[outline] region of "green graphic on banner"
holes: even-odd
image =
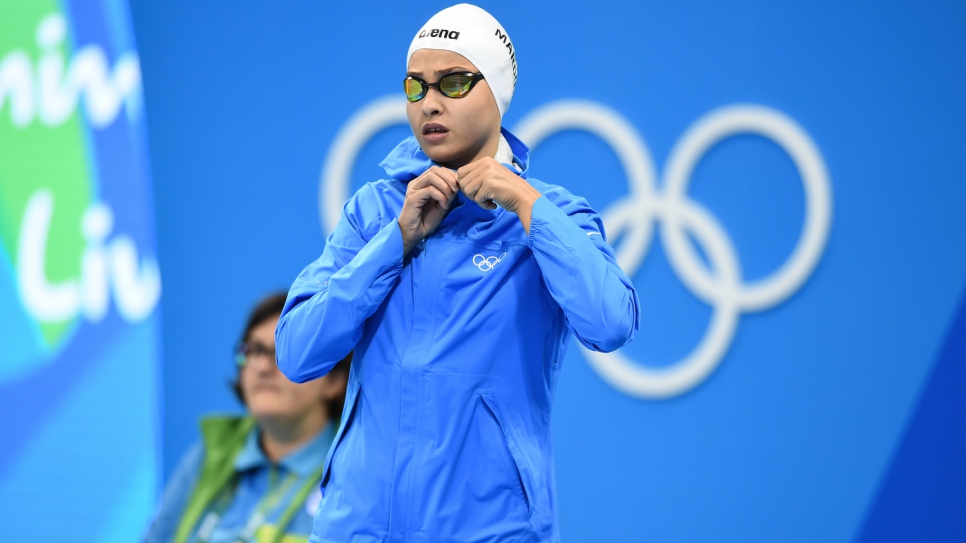
[[[95,189],[92,185],[85,146],[83,125],[75,108],[63,119],[46,118],[60,122],[44,122],[44,101],[62,89],[49,88],[63,72],[64,59],[70,56],[70,37],[55,2],[22,2],[18,7],[6,7],[0,21],[0,250],[4,253],[0,261],[12,267],[7,277],[45,283],[55,289],[60,285],[69,285],[80,275],[84,238],[79,227],[84,212],[90,204]],[[76,313],[32,315],[26,308],[21,317],[29,320],[39,352],[46,352],[55,348],[64,340],[77,317]],[[28,203],[39,194],[48,200],[49,218],[37,226],[46,229],[46,247],[23,247],[27,233],[24,229]],[[35,277],[20,277],[30,273]]]
[[[161,286],[154,245],[153,208],[141,99],[140,69],[126,2],[119,0],[3,0],[0,5],[0,347],[0,412],[15,414],[5,426],[0,456],[0,501],[6,509],[3,524],[4,541],[62,541],[136,541],[154,509],[157,481],[157,388]],[[57,509],[58,522],[49,522],[51,502],[71,505]]]
[[[64,346],[81,320],[94,323],[104,320],[112,300],[121,318],[132,324],[144,321],[157,304],[160,294],[160,279],[156,263],[149,257],[141,258],[132,236],[115,228],[114,212],[100,184],[98,157],[130,156],[126,148],[96,146],[97,132],[108,128],[126,112],[129,124],[137,121],[140,109],[140,69],[136,53],[129,51],[110,61],[104,48],[96,43],[76,46],[67,19],[56,4],[28,4],[0,8],[0,211],[0,293],[11,300],[0,313],[17,331],[12,359],[0,364],[0,383],[51,360],[53,355]]]

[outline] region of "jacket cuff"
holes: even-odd
[[[534,202],[531,214],[531,221],[528,239],[528,245],[531,249],[544,252],[548,249],[547,243],[566,250],[575,260],[579,251],[567,237],[567,233],[576,230],[580,235],[584,235],[582,231],[566,213],[558,207],[545,196],[541,196]]]

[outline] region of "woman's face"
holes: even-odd
[[[325,410],[322,401],[330,393],[329,376],[300,384],[293,383],[286,378],[277,367],[274,356],[275,342],[274,335],[279,316],[275,316],[254,327],[250,332],[247,342],[252,353],[240,372],[239,383],[248,411],[258,420],[270,417],[283,421],[287,419],[295,420],[310,415],[319,415],[314,410]]]
[[[499,144],[501,117],[491,90],[486,81],[482,79],[462,98],[450,98],[441,94],[436,87],[431,88],[419,102],[407,102],[407,113],[411,128],[425,154],[439,164],[455,169],[481,158],[495,155]],[[456,72],[478,72],[477,68],[464,57],[451,51],[428,49],[415,51],[410,58],[407,75],[417,77],[429,83],[437,83],[443,76]]]

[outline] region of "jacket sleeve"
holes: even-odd
[[[639,330],[640,312],[638,296],[630,280],[617,264],[614,251],[605,240],[601,218],[586,201],[568,194],[560,195],[555,190],[538,198],[533,206],[528,244],[534,254],[549,292],[561,308],[572,331],[584,346],[597,351],[610,352],[630,342]]]
[[[367,185],[347,202],[335,231],[328,237],[322,256],[303,270],[290,289],[276,332],[276,354],[278,367],[293,382],[303,382],[323,376],[353,349],[361,337],[366,319],[376,311],[393,287],[403,267],[403,241],[397,221],[393,219],[380,229],[378,220],[371,221],[376,227],[365,227],[364,213],[375,214],[379,212],[361,202],[365,193],[373,190]],[[371,237],[364,234],[372,229]]]
[[[196,486],[203,466],[205,452],[203,443],[199,440],[182,457],[178,465],[165,486],[161,502],[155,517],[143,538],[143,543],[169,543],[174,540],[182,518]]]

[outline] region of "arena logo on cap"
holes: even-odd
[[[764,311],[787,300],[806,282],[821,257],[831,228],[832,198],[829,174],[820,150],[801,126],[778,110],[748,103],[720,107],[700,117],[676,142],[660,177],[644,139],[622,115],[594,101],[563,100],[541,106],[524,117],[511,131],[534,148],[551,135],[568,130],[581,130],[597,136],[613,149],[625,170],[628,193],[600,212],[610,237],[624,237],[616,249],[617,264],[633,278],[655,237],[659,238],[679,279],[698,298],[714,310],[708,329],[693,351],[668,367],[650,367],[643,361],[633,360],[623,352],[603,353],[580,349],[590,365],[611,387],[631,396],[650,399],[669,399],[693,389],[710,376],[729,350],[742,314]],[[755,134],[771,140],[788,153],[800,175],[805,194],[806,214],[801,236],[789,259],[769,276],[748,283],[742,278],[739,256],[723,225],[706,210],[688,197],[686,190],[695,166],[716,143],[739,134]],[[341,214],[342,204],[349,198],[350,174],[359,151],[374,136],[389,126],[408,124],[404,99],[393,96],[375,100],[350,117],[335,137],[325,159],[320,182],[320,214],[323,230],[332,233]],[[709,261],[705,266],[689,239],[700,244]]]
[[[451,39],[455,40],[459,39],[460,31],[453,31],[445,29],[423,29],[417,37],[422,38],[426,37],[435,38]]]

